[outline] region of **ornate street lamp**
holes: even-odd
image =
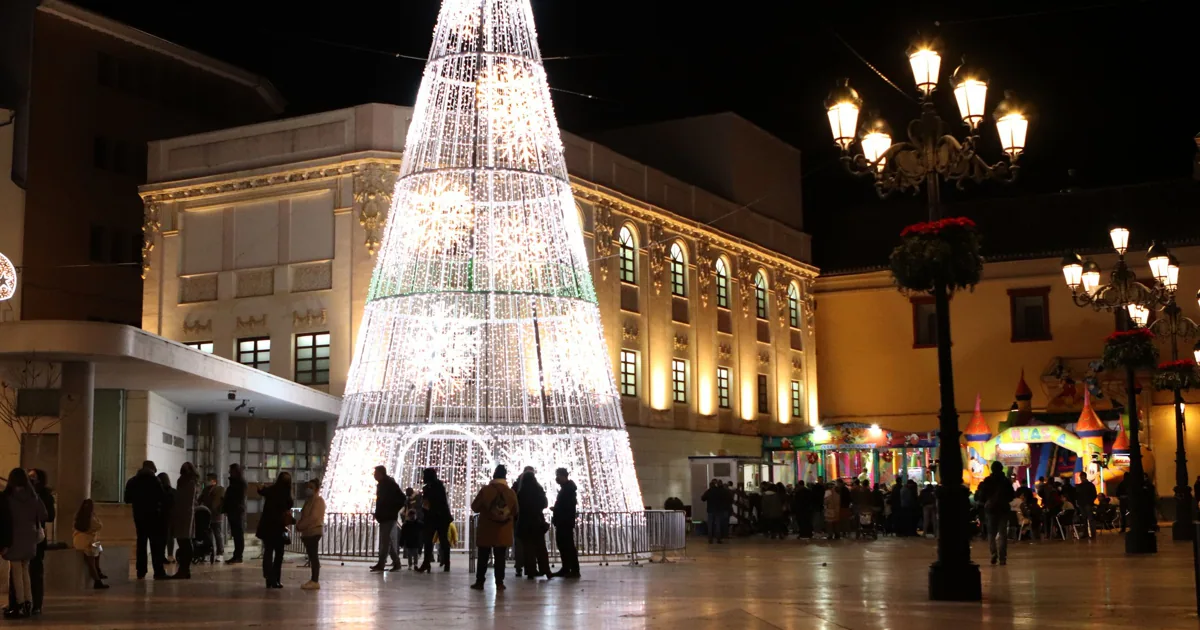
[[[1147,254],[1153,282],[1142,283],[1127,263],[1125,256],[1129,246],[1130,231],[1122,226],[1112,226],[1108,233],[1118,261],[1107,284],[1100,284],[1100,266],[1091,260],[1085,261],[1072,252],[1063,259],[1062,272],[1076,305],[1116,313],[1118,328],[1130,329],[1146,326],[1152,311],[1161,311],[1166,315],[1149,326],[1158,336],[1170,336],[1172,360],[1178,360],[1178,339],[1196,336],[1198,326],[1183,315],[1175,299],[1179,272],[1178,262],[1163,245],[1153,244]],[[1133,485],[1130,489],[1131,526],[1126,538],[1126,553],[1154,553],[1158,549],[1151,523],[1146,522],[1148,504],[1154,498],[1145,496],[1144,469],[1141,454],[1136,399],[1136,381],[1134,368],[1130,365],[1126,367],[1127,407],[1129,418],[1130,469],[1126,479]],[[1183,438],[1184,422],[1181,391],[1174,388],[1177,448],[1176,457],[1176,484],[1177,512],[1172,538],[1189,541],[1192,537],[1192,501],[1186,466],[1186,452]],[[1194,353],[1200,361],[1200,343]]]
[[[872,115],[867,117],[857,135],[861,151],[853,155],[850,150],[855,141],[851,125],[857,123],[863,100],[845,79],[841,79],[825,103],[835,144],[842,150],[841,161],[851,174],[873,178],[877,194],[883,199],[900,190],[925,191],[930,222],[941,218],[940,190],[943,181],[951,181],[961,188],[968,180],[979,182],[989,179],[1011,183],[1017,173],[1016,160],[1024,152],[1029,120],[1010,92],[993,113],[1005,157],[991,165],[977,154],[978,133],[985,116],[988,81],[987,74],[964,63],[953,74],[951,82],[959,116],[967,129],[961,141],[946,131],[946,124],[937,111],[932,99],[939,86],[942,58],[935,43],[919,43],[910,48],[907,54],[921,101],[921,115],[906,126],[906,141],[895,142],[889,125]],[[966,530],[968,507],[967,493],[962,484],[963,461],[957,446],[960,435],[954,397],[950,339],[949,294],[944,280],[934,284],[939,382],[940,386],[939,439],[942,446],[939,474],[943,481],[939,501],[938,559],[930,566],[929,591],[932,600],[980,601],[981,585],[978,566],[970,560],[969,534]]]

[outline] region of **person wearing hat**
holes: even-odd
[[[498,465],[495,470],[491,482],[483,487],[472,501],[471,508],[474,513],[479,514],[476,536],[476,541],[479,552],[476,564],[476,581],[470,588],[477,590],[483,590],[489,557],[493,559],[496,590],[504,590],[504,564],[508,548],[513,545],[515,520],[518,516],[518,499],[506,480],[507,472],[505,465]]]

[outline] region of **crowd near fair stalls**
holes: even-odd
[[[792,479],[773,479],[777,482],[789,483],[799,480],[809,482],[821,479],[828,481],[839,479],[850,480],[855,478],[875,483],[891,483],[902,477],[921,482],[928,481],[935,482],[939,446],[936,432],[904,433],[889,430],[878,426],[859,423],[844,423],[818,427],[805,433],[793,436],[764,438],[764,449],[772,462],[771,471],[781,467],[792,472]]]

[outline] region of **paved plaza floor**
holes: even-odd
[[[48,596],[45,614],[38,621],[0,623],[61,628],[524,628],[740,628],[852,629],[1117,628],[1197,628],[1190,545],[1173,543],[1160,534],[1160,554],[1148,557],[1125,557],[1119,538],[1111,534],[1095,542],[1062,542],[1012,545],[1008,567],[989,567],[983,542],[974,544],[973,557],[983,560],[983,604],[930,603],[926,596],[927,567],[934,553],[933,540],[887,538],[876,541],[771,541],[753,538],[715,547],[693,538],[686,558],[666,565],[585,567],[583,579],[528,582],[508,576],[507,590],[498,593],[490,582],[484,592],[471,591],[464,562],[451,573],[369,575],[365,564],[327,563],[318,593],[298,589],[308,573],[289,557],[284,576],[286,590],[264,590],[258,563],[198,569],[190,582],[141,582],[77,596]]]

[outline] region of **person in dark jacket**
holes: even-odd
[[[156,478],[163,492],[162,506],[158,517],[160,523],[165,551],[165,562],[169,564],[174,563],[175,540],[171,535],[170,518],[173,513],[176,497],[176,491],[172,486],[169,475],[164,472],[158,474]]]
[[[519,535],[514,535],[513,546],[511,550],[513,557],[513,563],[515,570],[515,575],[518,579],[522,577],[525,565],[525,556],[522,541]],[[525,474],[531,472],[536,474],[536,469],[532,466],[525,466],[521,474],[512,485],[512,490],[519,495],[520,486]]]
[[[1087,473],[1081,473],[1081,482],[1077,484],[1075,492],[1076,498],[1075,504],[1078,513],[1082,518],[1085,524],[1085,533],[1087,538],[1093,537],[1095,529],[1095,522],[1094,515],[1095,503],[1098,495],[1096,487],[1088,478]]]
[[[710,483],[710,487],[702,494],[701,499],[707,506],[709,529],[709,543],[723,544],[724,538],[728,536],[729,513],[732,507],[733,498],[727,487],[718,479],[713,479]]]
[[[391,572],[400,571],[402,567],[399,554],[398,539],[399,530],[398,525],[399,514],[405,507],[406,497],[396,481],[388,475],[384,466],[375,466],[374,477],[377,482],[377,491],[374,518],[379,524],[379,555],[378,562],[370,568],[370,572],[381,572],[385,570],[389,555],[392,561]]]
[[[136,533],[136,574],[138,579],[144,579],[147,573],[147,545],[149,545],[154,579],[167,579],[164,567],[165,538],[166,534],[163,512],[166,495],[162,486],[156,477],[157,470],[154,462],[146,460],[137,474],[127,482],[124,495],[125,503],[132,504],[132,509]]]
[[[256,534],[263,544],[263,574],[267,588],[283,588],[281,583],[283,555],[288,524],[294,504],[291,475],[287,472],[281,472],[274,484],[261,489],[259,493],[264,500]]]
[[[175,539],[178,551],[177,556],[177,567],[172,579],[191,579],[190,571],[194,554],[192,541],[195,536],[195,509],[200,490],[200,478],[192,462],[185,462],[181,467],[175,490],[175,499],[169,517],[169,535]]]
[[[575,483],[569,479],[569,471],[565,468],[557,468],[556,473],[556,482],[560,486],[552,512],[552,522],[555,528],[555,543],[559,552],[561,564],[561,570],[553,575],[557,577],[579,578],[581,574],[574,534],[577,515],[577,488]]]
[[[520,487],[516,494],[518,501],[518,509],[519,517],[516,524],[516,537],[521,539],[524,550],[525,575],[529,581],[541,576],[553,577],[549,567],[549,559],[545,541],[545,535],[549,528],[543,512],[548,508],[548,500],[544,489],[537,480],[534,471],[523,473],[520,482]]]
[[[436,469],[426,468],[423,472],[423,484],[422,494],[424,506],[424,552],[422,565],[416,570],[420,572],[430,572],[433,555],[433,540],[436,534],[439,542],[441,557],[445,560],[442,564],[444,571],[450,571],[450,550],[448,530],[452,518],[448,502],[448,496],[443,482],[437,478]]]
[[[807,484],[800,482],[796,486],[791,497],[792,511],[796,526],[798,538],[812,538],[813,534],[811,508],[812,510],[811,492]]]
[[[16,598],[20,607],[5,611],[4,618],[28,618],[32,613],[32,591],[28,565],[36,554],[40,524],[45,522],[48,516],[45,507],[37,495],[24,470],[15,467],[8,476],[8,482],[0,499],[7,502],[11,524],[11,541],[3,556],[10,563],[11,577],[16,589]]]
[[[998,461],[991,464],[991,473],[978,487],[975,497],[976,503],[982,507],[984,513],[991,557],[991,564],[1006,565],[1008,525],[1011,511],[1010,503],[1016,496],[1009,479],[1004,473],[1004,465]]]
[[[30,576],[33,599],[32,614],[37,615],[41,614],[44,597],[44,561],[48,540],[42,540],[37,547],[37,553],[30,563]],[[47,520],[40,525],[48,532],[47,524],[55,521],[56,513],[56,506],[53,491],[47,484],[48,477],[46,471],[39,469],[30,469],[26,472],[35,492],[47,510]],[[9,610],[17,606],[15,589],[10,580],[9,597]]]
[[[229,481],[225,493],[222,509],[227,519],[234,548],[229,564],[243,563],[246,498],[247,485],[242,474],[241,467],[237,464],[231,464],[229,468]]]

